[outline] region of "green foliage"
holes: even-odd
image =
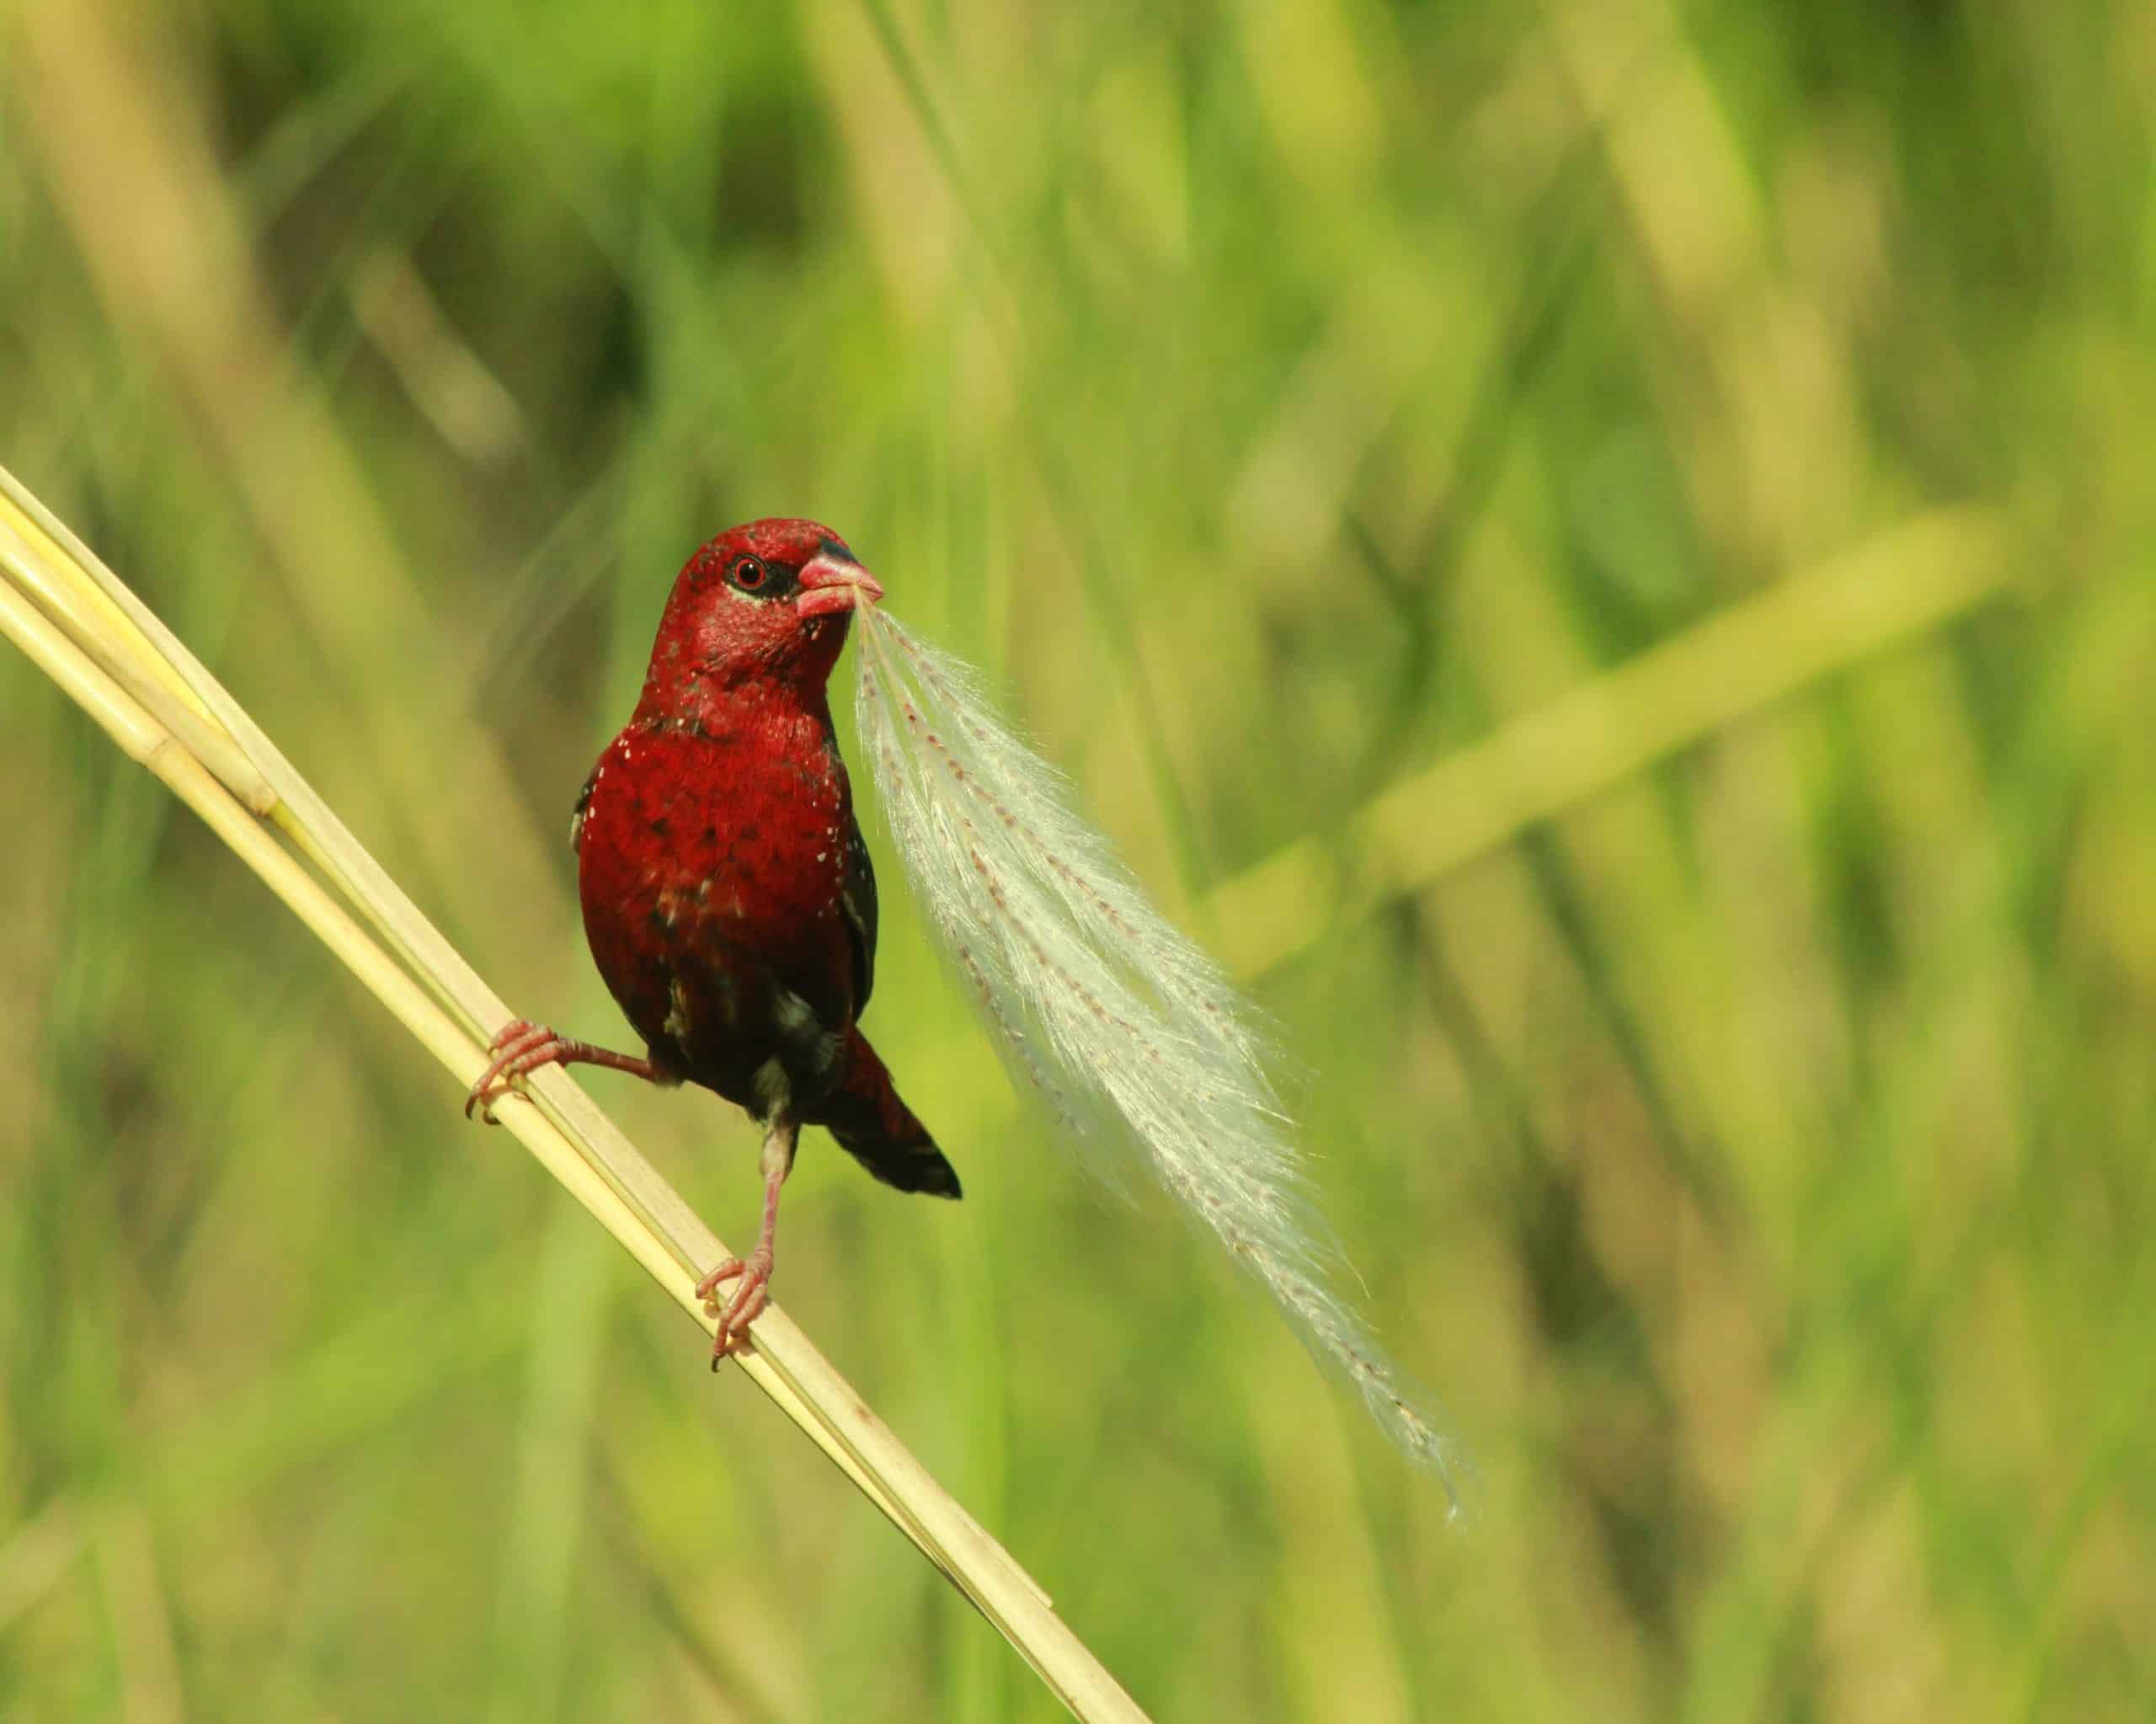
[[[2018,591],[1712,736],[1246,979],[1290,1045],[1322,1190],[1390,1349],[1444,1392],[1484,1482],[1466,1533],[1198,1237],[1083,1187],[1012,1097],[897,889],[870,1027],[967,1179],[960,1207],[899,1200],[811,1140],[788,1198],[778,1295],[1161,1717],[2144,1716],[2156,1699],[2156,759],[2152,759],[2156,33],[2133,7],[1839,8],[1577,0],[1507,8],[1326,0],[1169,7],[550,5],[29,0],[0,53],[0,454],[164,614],[520,1009],[619,1040],[574,925],[567,806],[629,702],[671,574],[700,537],[738,517],[803,512],[845,531],[911,627],[982,664],[1141,874],[1203,936],[1210,888],[1313,833],[1330,844],[1372,794],[1700,622],[1941,506],[1985,503]],[[454,1090],[221,850],[12,654],[0,654],[0,1711],[13,1715],[1048,1717],[1054,1706],[979,1619],[663,1305],[523,1156],[461,1122]],[[588,1081],[729,1236],[754,1219],[753,1133],[710,1097],[641,1092]]]

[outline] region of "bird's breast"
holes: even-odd
[[[756,1040],[771,1020],[807,1007],[820,1020],[851,1020],[850,958],[840,904],[852,814],[844,770],[820,726],[748,718],[737,726],[632,727],[601,755],[584,811],[579,847],[579,881],[587,935],[601,974],[638,1029],[659,1052],[670,1043],[692,1065],[697,1049]]]

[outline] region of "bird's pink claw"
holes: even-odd
[[[558,1059],[567,1044],[547,1025],[520,1018],[511,1020],[494,1038],[489,1048],[492,1061],[469,1091],[465,1106],[466,1118],[472,1118],[475,1106],[483,1124],[496,1124],[491,1104],[509,1092],[515,1078]]]
[[[767,1289],[774,1268],[772,1252],[760,1246],[746,1259],[731,1257],[698,1282],[695,1293],[718,1317],[712,1355],[712,1369],[745,1342],[749,1327],[769,1305]],[[729,1279],[739,1284],[722,1311],[717,1309],[717,1288]]]
[[[590,1064],[628,1073],[649,1081],[667,1084],[680,1081],[673,1072],[655,1067],[648,1057],[622,1054],[559,1035],[546,1025],[520,1018],[511,1020],[495,1037],[488,1049],[494,1059],[468,1092],[464,1111],[468,1119],[476,1106],[484,1124],[495,1124],[491,1104],[509,1092],[515,1080],[548,1065]]]

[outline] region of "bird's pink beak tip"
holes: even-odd
[[[873,605],[883,596],[883,590],[873,576],[858,565],[820,557],[803,566],[800,577],[800,593],[795,606],[803,618],[847,611],[863,605]]]

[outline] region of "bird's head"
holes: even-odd
[[[661,621],[638,712],[650,715],[686,718],[729,690],[757,683],[820,696],[842,645],[856,599],[880,600],[883,590],[835,532],[816,522],[794,519],[767,519],[729,529],[702,545],[680,570]]]

